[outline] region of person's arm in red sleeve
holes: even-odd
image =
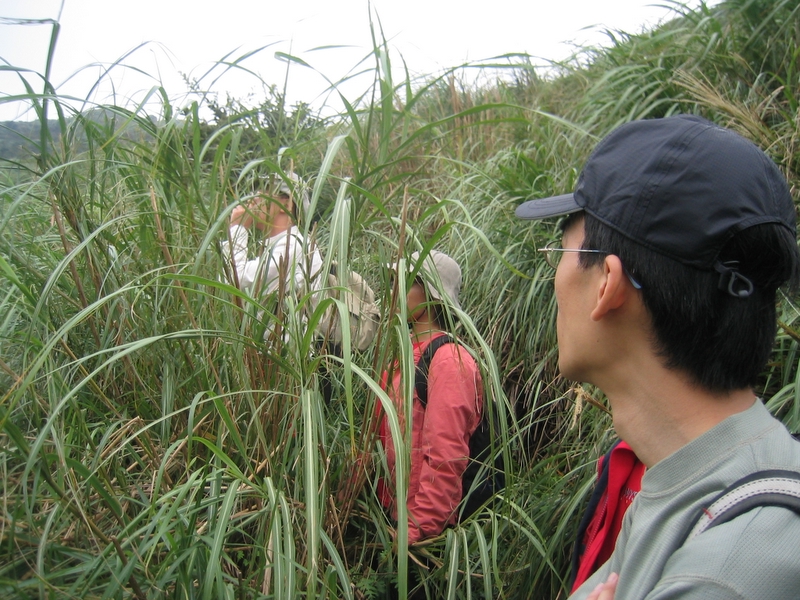
[[[408,499],[409,525],[409,544],[438,535],[446,525],[454,520],[454,515],[462,495],[462,474],[466,468],[469,455],[469,439],[479,423],[482,403],[482,387],[479,370],[473,358],[465,349],[455,344],[448,344],[437,352],[430,365],[428,383],[428,398],[421,438],[423,456],[418,493]]]

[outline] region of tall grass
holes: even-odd
[[[279,140],[261,111],[288,112],[284,104],[229,105],[224,119],[207,124],[202,103],[174,107],[167,89],[153,89],[153,103],[78,111],[49,84],[49,65],[39,75],[18,71],[39,122],[36,157],[7,164],[0,189],[0,468],[4,490],[0,526],[0,589],[9,597],[259,598],[276,597],[376,598],[410,593],[409,582],[419,581],[430,598],[565,598],[569,547],[593,474],[593,461],[614,436],[601,393],[558,378],[551,276],[536,250],[555,234],[553,226],[521,224],[512,217],[519,200],[572,189],[579,167],[599,137],[626,119],[694,111],[737,129],[768,150],[797,188],[796,27],[796,3],[749,0],[690,10],[676,4],[676,19],[650,34],[617,36],[609,49],[589,49],[549,73],[536,73],[525,57],[494,73],[497,83],[468,84],[456,69],[419,81],[393,81],[392,59],[378,26],[373,26],[374,49],[356,71],[372,70],[373,82],[358,98],[341,97],[345,110],[336,118],[296,130],[283,120]],[[509,485],[498,502],[432,540],[409,550],[404,516],[392,524],[376,499],[375,481],[385,471],[375,441],[375,407],[380,403],[397,429],[397,414],[379,384],[381,372],[395,362],[412,382],[413,358],[402,315],[403,277],[393,289],[382,266],[436,246],[459,260],[465,275],[458,335],[477,355],[494,408],[501,416]],[[320,350],[309,331],[334,299],[317,306],[306,293],[254,300],[230,284],[220,249],[232,207],[249,197],[256,174],[293,169],[313,182],[312,215],[299,224],[324,253],[326,269],[334,262],[363,274],[381,296],[382,323],[373,348],[337,357]],[[788,426],[800,429],[796,299],[783,298],[779,340],[759,392]],[[409,452],[397,430],[397,456],[407,469]],[[47,117],[56,114],[59,135],[51,135]],[[407,472],[400,468],[397,489],[405,490]],[[225,60],[225,68],[239,68],[240,60]],[[55,54],[56,24],[48,64]]]

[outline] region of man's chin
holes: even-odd
[[[564,379],[575,382],[585,382],[586,380],[582,375],[582,370],[575,365],[559,359],[558,368],[559,375]]]

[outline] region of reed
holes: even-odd
[[[175,107],[168,91],[155,86],[146,104],[121,106],[61,97],[48,80],[59,24],[41,75],[17,70],[38,123],[34,156],[6,161],[0,172],[0,441],[0,589],[8,597],[210,598],[313,597],[377,598],[410,593],[408,571],[415,571],[430,598],[565,598],[570,546],[594,473],[594,461],[614,437],[604,399],[598,391],[558,377],[551,274],[536,250],[557,233],[551,225],[517,223],[512,211],[521,200],[571,190],[580,166],[598,139],[622,121],[683,111],[696,112],[735,128],[766,149],[798,189],[796,67],[796,1],[737,0],[692,10],[675,2],[675,19],[648,33],[615,32],[609,47],[583,49],[573,59],[538,73],[527,57],[503,57],[485,65],[487,76],[479,85],[467,82],[460,67],[419,80],[394,81],[393,60],[376,19],[372,24],[374,47],[352,73],[372,72],[372,83],[353,99],[338,92],[346,81],[330,82],[346,109],[332,120],[283,104],[287,92],[273,87],[263,103],[215,105],[219,119],[203,121],[208,99]],[[418,547],[407,549],[404,517],[392,524],[376,500],[375,479],[383,472],[375,438],[375,405],[382,405],[397,429],[398,418],[380,385],[381,372],[394,362],[412,381],[413,361],[404,321],[391,315],[399,297],[382,265],[436,246],[459,260],[465,275],[459,336],[475,351],[500,420],[509,482],[498,503]],[[229,283],[220,249],[231,209],[252,194],[255,175],[290,167],[313,182],[312,218],[299,223],[330,263],[362,273],[381,296],[382,321],[374,347],[339,358],[320,351],[306,326],[322,316],[307,294],[254,300]],[[791,429],[800,429],[797,298],[783,297],[778,343],[758,391]],[[216,71],[192,84],[198,93],[206,82],[241,66],[238,58],[227,56]],[[358,460],[364,453],[375,458],[372,472]],[[398,457],[408,465],[409,449],[399,441]],[[323,401],[323,382],[333,390],[330,402]]]

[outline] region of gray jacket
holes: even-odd
[[[772,417],[758,400],[750,409],[729,418],[649,469],[642,480],[642,489],[626,514],[613,556],[569,598],[582,600],[613,571],[620,575],[615,600],[682,598],[699,600],[732,599],[800,598],[800,516],[785,508],[771,507],[756,508],[724,524],[712,528],[684,544],[685,535],[697,519],[700,510],[732,483],[754,472],[769,469],[800,471],[800,447],[781,423]]]

